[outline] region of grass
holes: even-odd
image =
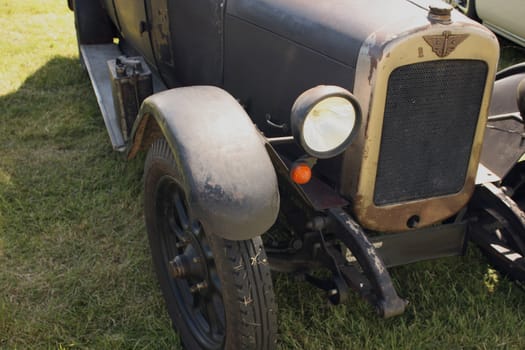
[[[66,0],[0,0],[0,50],[3,54],[0,70],[0,302],[0,349],[167,349],[180,347],[177,335],[172,331],[152,268],[142,216],[141,182],[143,157],[128,163],[112,150],[87,77],[79,65],[71,13],[66,9]],[[412,302],[404,315],[388,320],[378,319],[369,306],[353,296],[348,303],[335,307],[329,305],[318,290],[287,275],[275,275],[275,286],[279,308],[279,348],[284,349],[518,349],[525,348],[525,293],[491,270],[476,248],[470,247],[465,257],[444,259],[392,269],[394,281],[401,295]],[[521,60],[525,58],[521,50],[509,44],[502,51],[507,60]]]

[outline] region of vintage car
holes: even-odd
[[[525,3],[521,0],[507,0],[503,1],[483,0],[445,0],[455,6],[463,13],[472,18],[480,21],[486,26],[496,33],[522,46],[525,46]]]
[[[344,302],[351,288],[372,304],[382,318],[402,314],[408,303],[398,295],[387,268],[422,260],[463,254],[467,238],[478,244],[498,269],[514,280],[525,281],[525,216],[522,210],[525,175],[520,159],[524,152],[525,66],[518,65],[497,73],[499,46],[493,33],[441,1],[405,0],[190,0],[72,0],[81,61],[89,74],[114,149],[133,159],[140,151],[147,151],[144,169],[144,206],[146,226],[154,265],[173,325],[187,349],[275,349],[277,336],[276,306],[270,270],[297,274],[323,290],[332,303]]]

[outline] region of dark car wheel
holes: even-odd
[[[271,349],[275,347],[276,333],[276,308],[270,272],[263,245],[260,237],[241,241],[229,241],[205,231],[198,219],[192,216],[192,210],[187,201],[188,193],[169,147],[163,138],[154,143],[148,154],[145,165],[145,216],[150,246],[156,271],[172,322],[187,349]]]
[[[99,1],[87,0],[68,0],[68,6],[74,10],[75,25],[77,36],[77,41],[79,45],[84,44],[103,44],[112,43],[116,32],[114,27],[109,18],[109,17]]]

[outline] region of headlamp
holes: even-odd
[[[335,86],[318,86],[306,91],[298,97],[292,108],[291,117],[291,127],[294,138],[305,151],[313,157],[323,159],[333,157],[343,152],[352,142],[359,129],[361,121],[361,110],[359,104],[353,95],[345,89]]]

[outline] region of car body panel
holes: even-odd
[[[456,6],[460,11],[474,19],[479,21],[496,33],[522,46],[525,46],[525,3],[521,0],[507,0],[503,1],[485,0],[442,0]]]
[[[503,1],[485,0],[476,0],[475,4],[477,14],[484,24],[492,30],[508,39],[516,42],[525,47],[525,3],[521,0],[507,0]]]
[[[222,87],[239,101],[256,125],[268,137],[289,135],[291,106],[302,92],[318,85],[336,85],[351,91],[358,96],[365,110],[375,106],[366,117],[361,138],[340,157],[320,162],[315,171],[346,198],[351,200],[361,222],[366,228],[384,231],[401,231],[406,229],[407,218],[419,216],[421,226],[429,225],[452,215],[466,204],[472,192],[482,138],[483,117],[487,112],[488,99],[484,99],[463,189],[454,194],[448,193],[440,198],[424,198],[408,201],[404,200],[381,207],[372,204],[380,145],[382,116],[389,74],[398,66],[440,59],[422,36],[466,35],[470,37],[446,59],[478,59],[488,62],[491,68],[487,70],[485,96],[489,96],[496,63],[494,37],[480,25],[455,12],[446,24],[430,17],[427,2],[398,0],[388,2],[356,0],[327,0],[319,2],[306,2],[298,0],[212,0],[184,1],[149,0],[130,2],[126,8],[123,2],[115,2],[123,38],[152,61],[169,88],[190,85],[214,85]],[[301,156],[301,150],[293,145],[279,149],[292,160]],[[480,49],[485,42],[490,45],[489,54]],[[148,25],[141,29],[140,24],[146,17]],[[426,187],[432,182],[423,182]]]
[[[131,1],[127,0],[114,0],[116,14],[122,35],[137,51],[141,53],[149,64],[153,66],[155,61],[153,55],[147,30],[147,16],[143,1],[139,1],[135,0]]]

